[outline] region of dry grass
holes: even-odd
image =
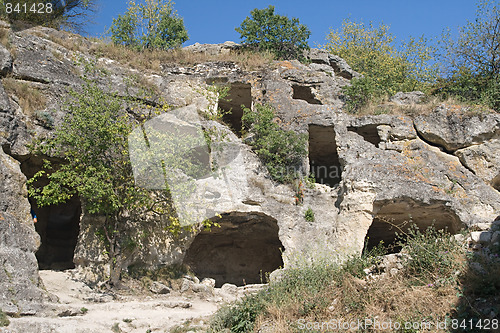
[[[185,66],[192,66],[208,62],[233,62],[239,65],[243,70],[257,70],[273,63],[274,58],[272,54],[267,52],[239,51],[233,51],[228,53],[216,55],[212,55],[204,53],[196,53],[182,49],[166,50],[136,50],[108,42],[101,39],[93,38],[86,38],[79,35],[65,32],[58,32],[58,35],[52,34],[47,34],[43,31],[35,30],[34,33],[40,37],[48,39],[57,44],[69,50],[84,53],[89,53],[94,56],[112,59],[125,66],[139,70],[144,70],[158,72],[162,71],[162,65],[171,64]]]
[[[34,87],[29,83],[17,80],[9,77],[2,80],[3,85],[7,93],[11,96],[15,96],[20,106],[26,114],[30,116],[34,116],[34,111],[39,110],[45,109],[47,104],[47,100],[44,94],[39,89]]]
[[[377,257],[370,254],[366,257],[350,259],[340,266],[327,261],[318,260],[314,265],[287,270],[281,282],[271,284],[270,288],[255,296],[244,299],[235,306],[222,308],[212,319],[210,332],[219,332],[229,327],[235,332],[256,332],[260,330],[280,333],[349,331],[354,332],[452,332],[452,320],[496,318],[500,318],[500,280],[498,276],[500,272],[500,248],[490,248],[492,255],[485,256],[471,251],[464,243],[458,242],[447,233],[432,230],[425,233],[414,231],[407,234],[407,242],[403,249],[407,255],[401,262],[402,266],[397,273],[377,273]],[[354,323],[354,329],[349,330],[334,328],[340,323]],[[365,320],[372,321],[371,327],[356,327],[357,323],[366,323]],[[478,271],[471,268],[479,262],[484,271]],[[367,276],[362,270],[371,266],[372,275]]]
[[[436,323],[443,323],[459,301],[456,291],[453,287],[432,288],[425,286],[408,286],[407,281],[400,277],[386,277],[370,283],[353,276],[346,276],[338,287],[326,290],[314,298],[326,301],[329,305],[324,308],[319,307],[312,309],[310,313],[304,314],[304,304],[297,303],[284,307],[273,305],[266,309],[268,313],[260,315],[256,321],[256,328],[266,325],[273,327],[273,333],[291,333],[301,329],[303,324],[317,322],[334,332],[332,319],[338,322],[357,322],[358,320],[375,319],[380,323],[399,323],[403,326],[428,321],[430,329],[420,331],[431,332],[443,332],[435,327]],[[372,327],[371,332],[382,332],[392,331]],[[416,332],[420,330],[408,330],[408,332]],[[326,326],[329,321],[331,326]]]
[[[121,46],[101,42],[94,44],[94,47],[90,50],[93,55],[105,57],[115,60],[123,65],[126,65],[139,70],[150,70],[158,72],[162,70],[161,66],[167,64],[172,64],[186,66],[192,66],[203,63],[210,62],[233,62],[239,65],[245,70],[256,70],[272,63],[273,58],[270,53],[248,52],[244,51],[238,52],[230,52],[225,54],[213,55],[202,53],[195,53],[181,49],[169,50],[145,50],[139,51]]]
[[[0,27],[0,43],[8,49],[10,49],[9,33],[9,29],[2,27]]]

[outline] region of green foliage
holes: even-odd
[[[475,19],[459,29],[459,35],[456,40],[452,38],[449,30],[444,33],[441,42],[442,46],[442,55],[445,68],[443,68],[445,76],[435,87],[434,93],[446,98],[452,96],[462,101],[479,103],[490,107],[498,111],[500,110],[500,8],[495,2],[487,1],[479,1]]]
[[[111,37],[114,44],[121,45],[138,49],[160,49],[164,50],[178,47],[183,43],[188,40],[188,35],[184,25],[183,19],[179,17],[173,7],[173,2],[170,0],[145,0],[145,4],[138,4],[130,0],[126,13],[115,18],[110,29]]]
[[[0,16],[13,22],[20,21],[32,24],[46,26],[54,28],[62,28],[78,32],[82,32],[85,24],[89,22],[91,17],[96,11],[96,0],[65,0],[64,3],[61,1],[45,0],[28,0],[22,1],[0,0]]]
[[[368,268],[374,265],[378,265],[382,260],[383,255],[387,254],[387,250],[382,241],[376,246],[369,250],[367,250],[367,241],[365,244],[365,249],[361,256],[351,256],[348,260],[343,263],[343,269],[351,275],[355,277],[362,278],[366,275],[364,271],[365,268]]]
[[[239,34],[243,42],[249,46],[257,48],[260,50],[268,50],[275,54],[276,57],[282,59],[301,59],[303,51],[309,48],[307,41],[311,33],[307,26],[300,24],[297,18],[288,19],[288,17],[276,14],[274,6],[270,5],[267,9],[255,9],[251,11],[251,15],[244,20],[239,27],[235,29]]]
[[[309,222],[313,222],[315,221],[315,217],[314,212],[310,206],[306,211],[304,215],[305,220]]]
[[[274,109],[271,106],[256,104],[253,111],[244,107],[242,119],[244,130],[248,130],[253,136],[251,144],[257,154],[266,166],[272,178],[279,182],[289,182],[298,177],[298,170],[306,153],[306,145],[307,137],[303,134],[299,134],[294,131],[288,130],[284,130],[274,121],[275,115]]]
[[[382,98],[400,91],[427,90],[435,80],[437,73],[437,66],[430,63],[433,58],[434,50],[423,36],[418,39],[412,38],[407,42],[396,43],[396,39],[389,31],[389,26],[382,24],[376,27],[371,23],[367,25],[350,21],[344,20],[341,28],[337,31],[332,30],[327,37],[328,43],[323,47],[328,51],[341,57],[356,71],[363,74],[362,78],[353,79],[351,87],[346,87],[344,91],[347,97],[348,110],[355,111],[372,99]]]
[[[247,296],[237,303],[235,304],[223,307],[219,310],[212,320],[210,328],[207,332],[214,333],[223,331],[225,328],[229,328],[231,333],[239,333],[252,332],[256,318],[265,308],[264,300],[260,295],[253,295]]]
[[[0,327],[5,327],[9,325],[10,323],[10,322],[6,314],[0,309]]]
[[[121,261],[137,249],[141,235],[128,235],[125,231],[125,221],[135,215],[142,214],[154,214],[164,221],[165,229],[176,235],[187,227],[182,227],[173,208],[169,190],[149,190],[136,186],[129,153],[129,141],[133,128],[141,125],[151,118],[165,111],[168,106],[160,106],[153,108],[135,101],[132,97],[124,98],[105,91],[95,83],[105,81],[107,77],[93,63],[83,63],[86,70],[81,90],[70,90],[68,102],[65,107],[66,115],[61,124],[57,126],[50,138],[42,138],[34,143],[32,149],[35,154],[60,158],[66,162],[56,166],[46,160],[41,171],[37,172],[32,179],[28,180],[29,194],[41,206],[56,205],[65,202],[77,194],[81,198],[85,212],[105,217],[105,223],[98,235],[105,245],[112,269],[118,276],[111,277],[112,283],[118,282],[119,272],[113,269],[121,270]],[[182,164],[183,169],[196,174],[197,170],[193,161],[178,159],[179,155],[171,156],[165,152],[164,159],[172,166]],[[143,109],[139,121],[131,116],[126,110]],[[202,225],[207,228],[217,224],[205,220]],[[150,151],[146,151],[134,158],[147,158]]]
[[[457,255],[463,252],[458,242],[454,240],[449,233],[444,230],[436,230],[433,226],[422,232],[414,224],[402,235],[398,235],[398,244],[404,247],[405,251],[408,255],[404,267],[404,273],[419,284],[431,283],[433,285],[437,283],[442,284],[455,281],[448,281],[442,277],[446,277],[453,280],[454,276],[453,273],[461,268],[457,260]]]

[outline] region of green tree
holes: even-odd
[[[275,14],[275,7],[270,5],[267,9],[255,9],[251,11],[251,16],[244,19],[240,26],[234,30],[240,33],[240,37],[243,42],[249,46],[258,48],[260,50],[268,50],[275,54],[276,57],[282,59],[298,59],[302,58],[302,52],[309,48],[307,41],[311,33],[307,26],[300,24],[297,18],[290,19],[286,16]]]
[[[86,64],[90,71],[83,79],[83,86],[77,91],[71,91],[69,101],[65,107],[66,116],[50,138],[42,139],[34,143],[34,153],[61,158],[66,162],[57,167],[46,161],[43,169],[28,181],[30,196],[35,199],[39,206],[53,205],[65,202],[75,195],[80,197],[85,214],[101,216],[105,218],[104,227],[100,232],[107,251],[111,272],[110,283],[115,286],[119,281],[123,263],[131,253],[134,242],[130,237],[126,225],[131,216],[148,216],[152,214],[165,221],[166,229],[175,234],[183,230],[176,216],[169,190],[149,190],[136,186],[129,153],[129,137],[135,127],[139,126],[150,118],[163,112],[166,108],[154,108],[133,102],[134,98],[125,98],[106,92],[95,83],[104,81],[106,75],[97,70],[94,64]],[[142,108],[140,120],[133,117],[127,111],[136,108]],[[185,168],[190,169],[189,160],[183,158],[181,162]],[[203,225],[208,228],[213,224],[203,220]],[[186,228],[192,231],[199,224]]]
[[[331,53],[342,57],[356,71],[363,74],[362,78],[353,79],[352,86],[344,88],[348,99],[348,105],[352,110],[356,110],[374,98],[380,98],[394,94],[399,91],[428,90],[431,84],[435,81],[437,74],[437,66],[431,63],[434,58],[434,48],[430,47],[423,36],[418,39],[412,38],[407,42],[396,43],[396,37],[389,32],[389,26],[382,24],[376,27],[373,23],[365,24],[344,20],[340,29],[331,31],[327,36],[327,44],[323,47]]]
[[[130,47],[134,47],[140,49],[167,49],[179,47],[183,43],[188,40],[188,35],[184,25],[183,19],[179,17],[173,7],[174,3],[170,0],[146,0],[143,4],[130,1],[126,13],[115,18],[110,29],[111,37],[113,43]]]
[[[65,29],[77,32],[84,32],[84,26],[90,22],[97,9],[96,0],[67,0],[63,1],[45,0],[30,0],[22,1],[0,0],[0,16],[11,21],[21,21],[32,24]]]
[[[500,6],[495,1],[478,1],[475,20],[459,28],[458,38],[452,38],[450,30],[445,32],[441,41],[443,46],[441,51],[444,76],[436,86],[435,93],[445,96],[454,96],[462,100],[478,102],[489,106],[500,111]]]

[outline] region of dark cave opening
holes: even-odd
[[[316,98],[312,91],[312,87],[308,86],[293,84],[292,87],[293,93],[292,98],[294,99],[298,99],[303,100],[310,104],[322,105],[321,101]]]
[[[436,230],[445,230],[451,234],[456,234],[462,227],[458,216],[442,202],[427,204],[423,204],[410,199],[397,200],[374,203],[374,211],[377,212],[367,233],[365,240],[365,251],[369,251],[378,245],[382,240],[389,253],[395,253],[400,251],[402,248],[395,243],[402,242],[404,245],[404,235],[413,224],[422,232],[426,231],[431,226]]]
[[[498,175],[494,178],[493,178],[491,182],[491,186],[496,190],[500,192],[500,174]]]
[[[218,223],[221,227],[214,227],[209,231],[203,231],[198,234],[187,251],[184,261],[199,278],[212,278],[216,280],[216,286],[220,287],[225,283],[230,283],[240,286],[247,284],[266,283],[266,274],[283,266],[282,256],[283,246],[278,237],[278,229],[277,221],[273,218],[264,214],[255,212],[251,213],[234,212],[222,215],[222,218],[215,217],[213,221]]]
[[[230,84],[230,88],[228,92],[228,96],[224,99],[220,99],[218,103],[220,109],[228,112],[223,117],[223,121],[230,126],[235,133],[240,136],[242,128],[242,123],[243,109],[242,105],[247,108],[251,108],[252,102],[251,85],[247,83],[236,82]]]
[[[367,125],[359,127],[348,127],[347,129],[360,135],[364,138],[364,140],[371,143],[377,147],[381,141],[381,139],[378,133],[377,126],[379,125],[373,124],[369,124],[371,125]]]
[[[335,137],[335,132],[332,126],[309,125],[309,156],[310,172],[315,178],[316,183],[324,184],[333,187],[340,182],[342,169],[337,151],[337,147]]]
[[[78,196],[74,196],[66,202],[61,204],[39,207],[33,198],[29,198],[30,205],[37,218],[35,229],[39,234],[41,239],[41,244],[36,254],[39,266],[39,269],[52,269],[61,270],[74,268],[73,258],[79,232],[81,209],[81,203]],[[42,169],[43,159],[38,156],[31,156],[21,162],[21,170],[29,180],[34,174]],[[43,177],[36,182],[35,186],[44,186],[47,182],[47,178]],[[57,161],[53,161],[53,165],[57,166]]]

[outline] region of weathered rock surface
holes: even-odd
[[[412,92],[399,92],[390,98],[390,101],[396,104],[401,105],[408,105],[421,103],[425,97],[424,93],[420,91],[414,91]]]
[[[318,64],[322,64],[327,65],[333,68],[335,73],[340,76],[344,78],[349,80],[355,77],[359,77],[360,74],[352,70],[345,60],[337,56],[320,49],[315,49],[313,48],[306,52],[305,57],[313,63]]]
[[[489,184],[500,192],[500,139],[493,139],[484,143],[457,150],[455,153],[459,158],[463,165],[471,170],[488,184]]]
[[[500,114],[481,114],[477,115],[464,113],[465,110],[444,106],[440,106],[428,115],[423,115],[415,117],[415,128],[425,140],[434,144],[441,146],[449,152],[453,152],[459,149],[483,143],[496,137],[500,136]]]
[[[39,236],[34,230],[29,213],[29,204],[26,197],[25,179],[19,168],[18,162],[0,150],[0,272],[0,309],[9,314],[33,314],[40,309],[41,303],[44,299],[44,293],[40,288],[37,261],[34,254],[39,245]]]
[[[132,70],[111,59],[100,58],[97,63],[107,68],[109,82],[99,82],[102,87],[120,95],[126,92],[129,75],[157,91],[157,96],[140,96],[140,89],[132,90],[132,95],[147,105],[155,105],[160,99],[183,110],[208,111],[215,107],[210,98],[209,86],[214,83],[228,84],[230,101],[218,101],[218,107],[233,113],[224,119],[227,125],[206,121],[202,125],[213,127],[226,136],[227,167],[221,175],[199,179],[190,202],[203,202],[195,213],[222,222],[219,231],[186,233],[175,239],[165,228],[165,222],[148,215],[132,217],[123,221],[128,234],[137,241],[137,246],[121,263],[124,270],[130,267],[153,268],[190,261],[200,278],[216,278],[206,283],[185,279],[185,289],[204,292],[228,282],[235,283],[222,288],[228,293],[239,293],[237,285],[253,284],[265,279],[258,269],[258,258],[274,252],[272,270],[281,266],[292,267],[299,257],[306,261],[316,256],[337,256],[340,260],[349,254],[361,252],[367,235],[371,238],[390,241],[394,236],[383,221],[412,222],[423,228],[433,224],[456,232],[460,227],[491,222],[500,212],[498,144],[500,133],[500,116],[496,114],[466,114],[462,109],[440,106],[429,114],[415,117],[388,115],[356,117],[343,112],[342,88],[358,75],[341,59],[320,50],[312,50],[307,54],[311,62],[308,66],[295,61],[276,62],[270,67],[248,72],[233,62],[208,62],[190,66],[162,64],[160,72]],[[11,35],[16,55],[12,67],[13,79],[29,83],[46,94],[49,102],[38,111],[51,112],[54,118],[52,127],[37,119],[37,112],[27,112],[16,101],[16,96],[8,95],[0,83],[0,156],[0,212],[3,218],[0,250],[8,254],[2,265],[18,272],[14,280],[0,271],[5,310],[11,305],[6,301],[14,297],[21,305],[14,311],[25,311],[21,301],[36,301],[40,299],[34,253],[38,247],[37,236],[30,223],[29,204],[24,186],[27,174],[33,174],[41,163],[28,165],[26,161],[42,159],[31,155],[26,146],[34,136],[51,132],[65,114],[61,108],[68,86],[78,88],[80,68],[69,60],[77,56],[91,57],[48,40],[52,32],[62,40],[66,33],[43,29],[36,33],[28,29]],[[275,120],[280,127],[309,135],[308,152],[302,166],[304,175],[315,173],[316,183],[303,190],[303,205],[294,205],[298,185],[279,185],[272,181],[261,161],[246,143],[252,138],[240,135],[242,106],[250,108],[256,103],[265,103],[275,107],[277,115]],[[81,279],[99,284],[110,274],[105,245],[98,233],[103,219],[84,213],[78,220],[79,235],[73,258]],[[214,46],[196,45],[186,49],[211,54],[230,53],[237,45],[227,43]],[[307,221],[304,214],[309,207],[314,211],[315,222]],[[201,249],[213,254],[214,261],[207,265]],[[0,49],[0,68],[4,58],[8,69],[9,54]],[[146,109],[129,111],[133,117],[139,117]],[[23,163],[23,175],[17,162],[3,152],[11,155]]]

